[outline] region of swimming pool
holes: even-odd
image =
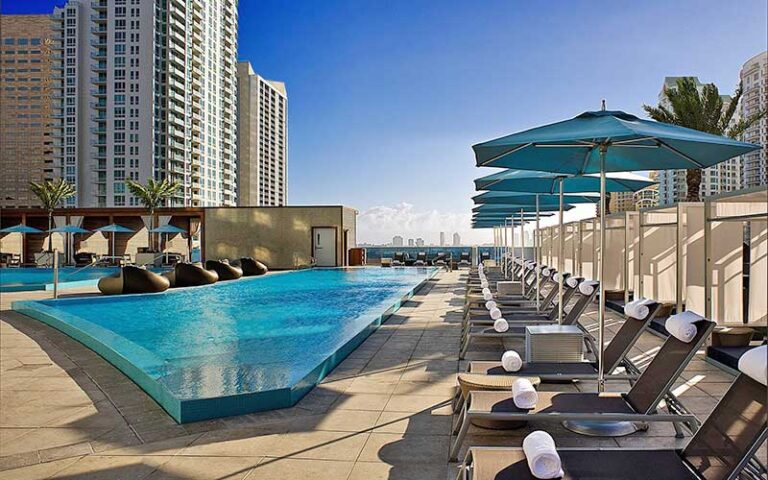
[[[52,290],[53,284],[53,268],[0,268],[0,292],[43,290]],[[63,289],[96,284],[101,277],[111,275],[117,271],[117,267],[60,267],[59,272],[59,288]]]
[[[324,377],[438,270],[430,268],[352,268],[348,269],[318,269],[276,274],[205,286],[170,290],[164,293],[91,298],[13,302],[13,309],[51,325],[83,343],[112,363],[146,391],[180,423],[292,406]]]

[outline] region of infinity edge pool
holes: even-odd
[[[153,353],[105,328],[37,301],[17,301],[12,303],[13,310],[42,322],[66,334],[95,352],[114,366],[145,391],[178,423],[185,423],[289,407],[294,405],[324,378],[386,320],[438,273],[439,269],[431,269],[423,280],[411,288],[401,297],[382,312],[371,319],[364,328],[329,356],[299,381],[288,388],[284,388],[211,398],[181,399],[174,396],[167,388],[144,371],[141,366],[155,365],[162,360]],[[100,339],[108,340],[135,358],[141,358],[141,362],[131,361]],[[72,301],[83,300],[74,297]]]

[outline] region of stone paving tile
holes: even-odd
[[[447,462],[452,417],[450,407],[456,372],[465,370],[468,360],[497,360],[505,348],[524,349],[523,341],[485,341],[471,347],[466,361],[458,361],[465,272],[441,273],[372,335],[294,408],[177,426],[157,404],[117,370],[88,349],[55,330],[6,309],[15,298],[45,298],[44,292],[4,295],[0,302],[0,368],[3,374],[0,392],[0,478],[124,478],[139,479],[196,478],[273,479],[277,478],[425,480],[455,478],[456,464]],[[672,425],[652,425],[650,430],[619,439],[602,439],[579,436],[558,425],[531,423],[527,428],[507,431],[470,428],[469,444],[519,446],[530,429],[547,428],[561,446],[683,447],[689,437],[675,440]],[[685,404],[703,419],[734,378],[697,356],[673,387]],[[661,346],[661,338],[645,333],[629,355],[644,367]],[[595,381],[576,384],[541,385],[543,391],[596,391]],[[613,336],[621,319],[610,310],[607,339]],[[581,320],[588,330],[596,331],[594,308]],[[609,390],[627,391],[627,382],[615,382]]]

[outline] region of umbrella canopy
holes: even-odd
[[[557,195],[541,194],[543,195],[512,192],[490,191],[492,192],[485,192],[472,198],[475,204],[504,204],[513,205],[517,204],[536,205],[536,196],[539,196],[539,203],[540,207],[551,206],[559,206],[559,199]],[[563,203],[597,203],[600,198],[598,195],[563,195]]]
[[[42,230],[32,227],[20,224],[13,226],[0,229],[0,233],[20,233],[24,234],[33,233],[44,233]]]
[[[155,233],[174,234],[184,234],[188,232],[184,229],[173,225],[167,224],[151,230],[149,231]]]
[[[603,110],[583,113],[572,119],[535,128],[478,144],[473,146],[477,166],[488,166],[554,172],[562,174],[580,175],[599,172],[638,171],[653,169],[688,169],[705,168],[760,148],[756,145],[673,125],[642,119],[624,112]],[[601,161],[601,151],[605,156]]]
[[[132,233],[135,231],[126,227],[116,224],[111,224],[106,226],[95,229],[95,231],[103,232],[116,233]]]
[[[535,216],[536,209],[535,205],[503,204],[483,204],[473,207],[472,212],[490,212],[507,213],[511,215],[519,215],[520,212],[534,214],[530,216]],[[555,205],[542,207],[538,211],[551,211],[549,212],[559,211],[559,207]],[[567,204],[563,206],[563,211],[567,211],[575,207],[573,205]]]
[[[476,190],[489,190],[494,193],[489,196],[499,195],[503,192],[517,192],[554,194],[559,192],[561,178],[563,181],[563,192],[567,193],[600,192],[600,175],[566,176],[549,172],[518,170],[505,170],[475,180]],[[643,176],[630,173],[613,173],[606,176],[606,192],[634,192],[652,185],[656,183]],[[485,193],[474,198],[482,197]],[[546,197],[541,197],[542,202]],[[566,199],[567,202],[574,202]]]
[[[48,230],[48,232],[53,233],[66,233],[77,234],[90,233],[90,231],[74,225],[66,225],[58,227]]]

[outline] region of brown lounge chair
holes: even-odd
[[[528,284],[526,296],[519,293],[502,295],[495,293],[492,298],[500,305],[507,306],[531,305],[535,306],[536,298],[536,282],[539,282],[538,290],[541,295],[549,285],[551,287],[545,295],[545,299],[539,304],[544,305],[548,304],[557,292],[557,281],[554,280],[555,271],[550,271],[548,276],[536,274],[538,278],[533,279]],[[465,299],[466,303],[465,312],[473,308],[484,308],[486,300],[482,296],[482,288],[475,290],[468,289]]]
[[[483,361],[472,361],[468,366],[466,373],[459,374],[458,379],[460,386],[473,384],[472,390],[498,390],[504,385],[489,377],[501,376],[516,377],[535,377],[544,382],[558,382],[578,380],[592,380],[598,377],[598,362],[564,362],[560,363],[538,362],[523,362],[521,369],[515,372],[507,372],[502,366],[501,362]],[[611,376],[615,379],[625,379],[635,378],[640,373],[636,366],[625,357],[627,353],[639,338],[646,327],[658,313],[662,307],[661,303],[654,302],[647,305],[649,312],[643,319],[627,318],[612,339],[606,346],[604,352],[603,372],[606,376],[611,375],[618,367],[623,366],[627,374]],[[458,389],[455,401],[455,409],[461,408],[463,401],[462,389]],[[591,352],[597,351],[592,338],[587,337]],[[488,388],[484,388],[486,382]]]
[[[534,314],[529,313],[517,316],[513,315],[508,317],[503,317],[509,322],[510,328],[506,331],[502,333],[496,331],[492,326],[488,327],[481,326],[477,327],[470,326],[465,330],[460,351],[459,358],[463,360],[473,339],[482,338],[496,338],[500,339],[511,338],[524,338],[526,334],[526,325],[531,325],[555,322],[547,317],[538,317]],[[561,325],[575,325],[588,306],[592,303],[599,290],[599,285],[595,283],[591,295],[584,295],[579,292],[579,298],[564,314]],[[556,317],[557,313],[556,307],[550,314]],[[564,302],[568,300],[564,295]]]
[[[768,437],[768,423],[766,386],[745,374],[741,373],[684,449],[624,449],[566,448],[558,449],[563,471],[562,480],[591,479],[654,480],[734,480],[738,478],[763,479],[768,477],[768,470],[753,456]],[[535,480],[529,469],[524,453],[521,448],[471,447],[460,469],[458,480]]]
[[[664,414],[656,413],[660,402],[666,397],[671,399],[670,388],[715,326],[714,321],[700,320],[695,323],[698,332],[691,342],[686,343],[673,336],[668,337],[656,355],[626,394],[616,395],[600,395],[596,393],[538,392],[538,404],[532,410],[521,409],[516,406],[510,392],[500,391],[472,391],[468,395],[454,429],[458,433],[451,449],[450,458],[455,460],[473,420],[478,419],[484,423],[497,422],[501,425],[507,422],[544,421],[557,422],[580,421],[603,422],[633,422],[636,431],[648,428],[646,422],[672,422],[678,432],[680,423],[695,432],[699,422],[694,415],[687,413],[679,401],[667,401],[667,407],[670,413]]]

